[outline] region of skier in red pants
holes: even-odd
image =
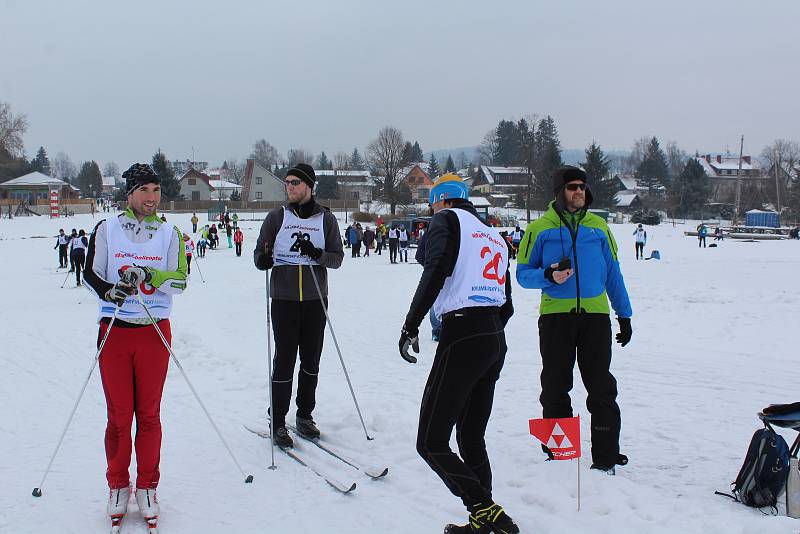
[[[160,179],[148,164],[133,164],[124,174],[128,196],[128,209],[120,215],[100,222],[93,231],[89,243],[85,269],[85,283],[99,298],[99,344],[109,327],[112,317],[117,316],[98,360],[106,399],[108,420],[105,435],[107,466],[106,475],[110,490],[107,510],[113,525],[119,523],[126,513],[131,490],[129,471],[132,450],[135,446],[137,463],[136,498],[140,511],[152,530],[160,513],[155,491],[158,485],[161,438],[160,404],[170,356],[137,296],[139,292],[167,341],[171,343],[170,316],[173,295],[181,293],[186,288],[187,264],[182,233],[179,229],[163,222],[156,213],[160,198]],[[131,440],[131,427],[134,416],[137,422],[135,444]]]

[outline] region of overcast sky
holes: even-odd
[[[428,150],[476,145],[500,119],[535,114],[554,116],[564,148],[583,148],[595,139],[606,149],[628,149],[636,137],[655,135],[664,142],[675,139],[686,151],[738,150],[739,135],[745,134],[746,152],[756,153],[777,137],[800,140],[800,38],[800,1],[672,0],[451,1],[311,0],[269,1],[88,1],[0,0],[0,98],[30,120],[25,145],[30,156],[43,144],[51,156],[62,150],[76,160],[116,161],[123,169],[133,161],[148,161],[159,146],[171,160],[195,157],[216,164],[229,157],[245,158],[257,138],[267,138],[282,154],[294,147],[331,154],[364,148],[382,126],[393,125]]]

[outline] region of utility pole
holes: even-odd
[[[780,186],[779,170],[780,166],[780,157],[777,149],[775,149],[775,170],[776,190],[777,210],[780,216],[781,211]]]
[[[738,221],[740,216],[741,198],[741,187],[742,167],[743,149],[743,145],[744,135],[741,136],[738,170],[736,185],[735,203],[734,212],[734,216],[733,225],[735,226]]]

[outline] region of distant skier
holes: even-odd
[[[233,248],[233,244],[232,239],[233,229],[229,221],[225,223],[225,228],[227,239],[228,244],[228,248]]]
[[[708,232],[708,228],[705,224],[701,223],[697,228],[698,236],[698,247],[706,248],[706,237]]]
[[[68,237],[68,246],[70,242],[71,244],[72,239],[78,238],[77,237],[77,231],[74,227],[71,231],[71,233]],[[71,273],[75,271],[75,268],[74,263],[71,257],[71,255],[69,255],[70,270],[68,271]],[[69,250],[69,246],[67,250],[68,252]]]
[[[436,181],[429,195],[434,214],[426,237],[425,266],[403,326],[399,342],[400,355],[413,364],[418,360],[408,352],[412,348],[418,353],[419,324],[432,305],[442,320],[441,338],[421,403],[417,440],[417,451],[453,494],[461,499],[469,513],[469,523],[463,526],[447,525],[445,534],[490,533],[516,534],[520,529],[492,497],[492,475],[485,442],[485,431],[491,414],[495,387],[504,363],[506,348],[504,328],[513,311],[507,246],[497,231],[482,221],[468,198],[468,188],[458,175],[446,174]],[[450,440],[455,425],[460,457],[450,449]]]
[[[193,213],[193,215],[190,220],[192,225],[192,233],[196,233],[197,231],[197,227],[199,220],[195,213]]]
[[[365,252],[364,256],[369,258],[371,248],[372,248],[375,238],[375,233],[368,225],[365,231],[364,230],[362,241],[364,246]]]
[[[521,241],[524,236],[524,230],[523,232],[518,224],[514,230],[511,234],[511,258],[516,259],[519,247]]]
[[[635,238],[635,242],[636,260],[644,259],[644,247],[646,243],[647,239],[647,232],[643,228],[641,222],[634,231],[632,235],[636,236]]]
[[[216,225],[212,224],[208,230],[209,244],[211,249],[214,250],[218,245],[219,240],[218,233]]]
[[[185,253],[187,261],[187,274],[191,274],[191,263],[193,254],[195,247],[194,241],[190,237],[188,234],[184,233],[183,236],[183,241],[185,249]]]
[[[235,251],[237,257],[241,256],[242,251],[243,239],[243,233],[240,228],[237,227],[234,233],[233,238],[235,245]],[[235,218],[235,213],[234,216]]]
[[[408,262],[408,248],[409,238],[408,233],[404,226],[404,224],[400,224],[398,232],[399,258],[401,262]]]
[[[70,258],[74,266],[76,277],[76,286],[81,286],[81,273],[84,267],[86,257],[85,252],[88,247],[88,241],[85,234],[85,230],[81,229],[76,237],[70,241]]]
[[[161,397],[169,363],[169,352],[135,295],[139,291],[144,293],[157,323],[167,341],[171,340],[170,318],[173,295],[182,293],[186,287],[187,266],[181,230],[163,222],[156,212],[161,197],[160,178],[149,165],[136,163],[123,173],[126,184],[128,208],[120,215],[103,220],[96,225],[89,241],[85,278],[86,284],[99,298],[99,325],[98,342],[104,336],[117,309],[117,316],[99,358],[100,371],[106,400],[108,421],[105,433],[105,447],[107,463],[106,477],[110,489],[107,510],[113,524],[126,514],[131,490],[129,468],[132,454],[131,425],[136,417],[135,448],[137,469],[135,497],[140,511],[150,527],[154,527],[160,514],[156,491],[160,477],[159,467],[162,434],[160,416]]]
[[[198,256],[202,258],[203,257],[205,257],[206,250],[208,245],[208,240],[204,237],[201,236],[197,246]]]
[[[60,229],[54,249],[58,249],[59,261],[59,268],[64,268],[68,266],[68,246],[70,241],[70,237],[66,235],[63,229]]]
[[[398,241],[399,235],[399,231],[396,224],[392,223],[391,227],[388,232],[388,239],[389,249],[390,263],[395,264],[397,263]]]

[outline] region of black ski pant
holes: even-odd
[[[706,237],[704,236],[700,236],[698,239],[698,247],[701,247],[706,248]]]
[[[72,252],[71,257],[72,262],[75,270],[76,278],[76,284],[81,286],[81,272],[85,264],[85,255],[83,249],[77,249]]]
[[[59,263],[60,267],[67,267],[68,263],[68,245],[58,245],[59,259]]]
[[[324,310],[318,299],[299,301],[281,300],[271,299],[271,317],[275,348],[272,385],[273,393],[274,420],[277,428],[285,425],[285,420],[290,404],[295,365],[298,353],[300,358],[296,401],[297,407],[297,416],[311,420],[315,404],[315,393],[318,381],[319,365],[323,344],[326,321]]]
[[[487,425],[492,409],[495,385],[503,365],[507,347],[502,323],[497,312],[480,314],[460,316],[444,315],[441,336],[435,358],[422,398],[416,447],[418,452],[454,495],[461,498],[465,506],[490,502],[492,498],[492,475],[484,438]],[[454,425],[460,457],[450,449],[450,439]]]
[[[236,256],[241,256],[242,252],[242,243],[240,242],[236,243],[235,244],[235,248]]]
[[[644,243],[642,242],[636,242],[635,244],[636,256],[636,260],[640,259],[640,257],[644,258]]]
[[[605,466],[615,466],[619,452],[619,438],[621,422],[620,410],[616,401],[617,393],[617,381],[610,371],[611,355],[611,325],[609,316],[605,314],[569,313],[543,314],[539,319],[540,352],[542,357],[541,388],[540,400],[544,418],[564,418],[573,416],[569,392],[573,386],[573,371],[576,359],[587,394],[586,404],[591,416],[591,452],[593,462]]]
[[[187,274],[190,274],[191,272],[191,267],[192,255],[188,254],[186,255],[187,263]]]
[[[397,238],[389,238],[389,248],[390,262],[396,263],[397,259],[397,254],[399,239]]]

